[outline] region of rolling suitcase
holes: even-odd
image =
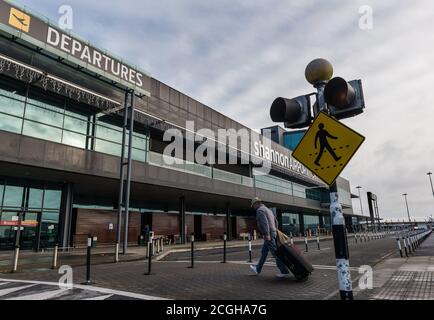
[[[283,262],[294,275],[299,282],[307,281],[310,275],[314,269],[312,265],[308,262],[302,252],[295,246],[288,243],[287,238],[284,234],[279,231],[279,235],[277,241],[277,249],[276,254],[279,259]]]

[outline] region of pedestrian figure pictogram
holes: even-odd
[[[319,178],[329,185],[332,185],[364,141],[364,137],[334,118],[321,111],[317,116],[299,144],[293,153],[293,157],[301,163]]]
[[[320,151],[317,158],[316,157],[315,164],[318,166],[322,166],[319,162],[321,159],[326,149],[329,152],[336,162],[343,158],[342,157],[338,157],[331,146],[330,145],[328,141],[328,138],[335,140],[339,139],[338,138],[332,135],[325,129],[325,125],[321,122],[318,127],[319,127],[319,129],[316,135],[315,140],[315,149],[317,149],[319,141],[319,145]]]

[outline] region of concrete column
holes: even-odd
[[[181,244],[185,244],[186,242],[185,226],[186,220],[186,216],[185,218],[186,212],[186,208],[185,197],[181,197],[179,201],[179,228],[180,232]]]
[[[62,188],[62,192],[60,212],[59,221],[58,235],[58,239],[59,249],[64,250],[70,247],[71,232],[72,212],[73,203],[74,187],[72,183],[65,183]]]

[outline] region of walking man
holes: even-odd
[[[320,166],[319,162],[321,159],[325,150],[329,152],[336,162],[340,160],[342,158],[337,156],[333,149],[330,145],[328,141],[328,138],[335,140],[339,139],[338,138],[334,136],[332,136],[326,129],[325,131],[325,127],[323,123],[322,122],[319,126],[319,130],[316,135],[315,142],[315,149],[317,149],[318,145],[318,140],[319,142],[320,151],[318,155],[318,156],[315,161],[316,166]]]
[[[264,238],[264,243],[261,254],[261,257],[257,265],[251,265],[250,267],[254,274],[259,275],[262,271],[262,269],[267,259],[268,253],[270,251],[272,255],[276,260],[276,264],[280,271],[280,273],[276,276],[280,278],[285,278],[289,277],[289,270],[280,259],[276,256],[277,246],[276,242],[277,234],[277,230],[278,226],[277,219],[273,212],[263,204],[261,199],[255,197],[252,201],[252,206],[256,211],[256,217],[258,228],[260,232]]]

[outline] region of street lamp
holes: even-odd
[[[360,202],[361,214],[364,215],[363,210],[361,195],[361,191],[360,191],[362,187],[360,186],[355,187],[358,189],[358,193]]]
[[[406,205],[408,216],[409,222],[411,223],[410,213],[409,210],[407,196],[409,195],[406,193],[404,194],[403,195],[405,199]]]
[[[427,175],[429,176],[432,192],[434,198],[434,188],[431,175],[432,175],[432,172],[428,172]]]

